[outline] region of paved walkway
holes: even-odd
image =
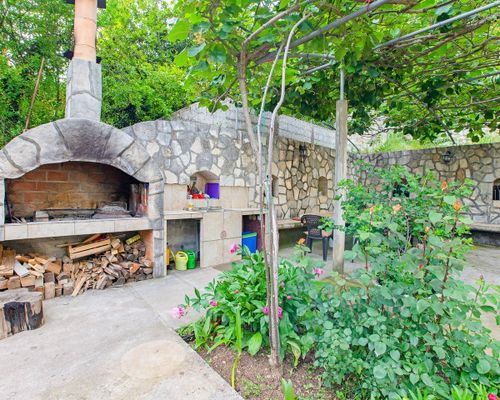
[[[219,270],[207,269],[172,273],[166,278],[139,282],[119,288],[112,288],[101,291],[90,291],[75,298],[63,297],[44,302],[46,321],[44,326],[37,330],[21,333],[0,341],[0,386],[2,390],[0,398],[30,400],[156,399],[169,400],[224,400],[241,399],[218,374],[211,369],[174,331],[178,327],[196,319],[197,315],[192,313],[181,320],[175,320],[170,316],[169,309],[184,301],[184,294],[192,294],[194,287],[202,288],[217,276]],[[489,283],[500,284],[499,264],[500,248],[479,247],[469,255],[470,264],[463,273],[463,279],[472,283],[482,274]],[[500,340],[500,332],[492,315],[485,318],[485,325],[493,329],[495,337]],[[319,245],[312,256],[321,258]],[[292,250],[284,249],[281,255],[290,256]],[[349,263],[345,265],[349,269],[354,266]]]
[[[242,399],[239,395],[188,346],[179,337],[173,329],[197,317],[193,315],[180,321],[174,319],[168,314],[171,308],[182,302],[185,294],[192,294],[194,286],[203,287],[217,275],[218,271],[209,268],[170,275],[166,278],[139,282],[119,288],[112,288],[101,291],[90,291],[75,298],[63,297],[44,302],[46,322],[40,329],[21,333],[0,341],[0,383],[2,399],[57,400],[126,399],[203,400]]]

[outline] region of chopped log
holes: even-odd
[[[100,237],[102,235],[100,234],[95,234],[91,236],[86,239],[82,242],[80,243],[82,244],[89,243],[94,241]]]
[[[20,278],[19,276],[13,276],[9,278],[8,287],[9,290],[17,289],[21,287],[21,283]]]
[[[63,290],[63,288],[61,284],[56,284],[55,287],[55,297],[59,297],[62,296]]]
[[[55,282],[51,281],[53,282],[46,282],[44,285],[44,299],[46,300],[51,299],[55,297],[56,288],[55,286]]]
[[[42,299],[43,295],[37,292],[30,292],[26,289],[19,289],[17,290],[11,290],[0,293],[0,339],[2,339],[22,331],[37,329],[44,324]]]
[[[8,279],[6,279],[2,277],[0,277],[0,290],[4,290],[8,289]]]
[[[25,288],[26,287],[30,287],[35,286],[35,280],[36,280],[35,276],[28,274],[28,276],[22,277],[20,279],[21,286]]]
[[[29,274],[35,277],[43,277],[43,273],[39,272],[40,271],[33,270],[29,269],[31,270],[28,270]]]
[[[82,272],[81,271],[79,278],[76,283],[76,284],[72,293],[72,297],[75,297],[79,293],[82,288],[88,277]]]
[[[110,243],[100,247],[98,247],[76,253],[71,254],[70,257],[72,259],[76,259],[84,257],[91,255],[103,253],[111,249]]]
[[[47,262],[49,263],[45,264],[45,271],[51,272],[57,275],[61,272],[62,268],[62,267],[61,263],[55,262]]]
[[[43,274],[44,280],[44,282],[48,283],[53,282],[55,282],[55,274],[52,272],[47,272]]]
[[[21,255],[16,255],[15,257],[17,261],[21,262],[22,263],[29,263],[30,259],[29,257]]]
[[[70,283],[65,283],[63,286],[63,296],[72,295],[74,289],[73,284],[72,282],[68,282]]]

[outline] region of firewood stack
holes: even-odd
[[[138,234],[123,241],[119,238],[108,235],[93,235],[82,242],[62,245],[58,246],[67,248],[67,255],[61,259],[34,254],[22,255],[11,249],[4,249],[0,243],[0,291],[17,289],[22,287],[43,293],[45,299],[66,295],[76,296],[90,289],[104,289],[110,286],[120,286],[126,283],[152,278],[153,268],[153,263],[145,257],[145,245]]]

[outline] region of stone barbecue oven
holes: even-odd
[[[156,275],[163,275],[163,232],[161,214],[163,199],[163,176],[141,144],[124,132],[111,126],[90,119],[67,118],[31,129],[11,141],[0,153],[0,188],[2,199],[7,198],[14,209],[28,212],[36,201],[40,201],[40,208],[67,204],[68,208],[88,208],[93,206],[85,193],[74,193],[75,185],[84,185],[78,178],[77,171],[81,172],[81,176],[91,177],[93,173],[99,172],[108,179],[109,201],[118,200],[111,196],[119,194],[120,189],[132,182],[140,182],[148,185],[148,206],[146,215],[136,218],[111,218],[95,220],[78,220],[18,223],[5,223],[6,204],[1,202],[1,219],[0,240],[38,239],[48,237],[131,231],[151,231],[148,242],[159,266]],[[13,194],[5,193],[6,189],[15,188],[17,183],[18,189]],[[58,188],[51,199],[51,190],[54,186]],[[94,189],[101,193],[106,190],[101,187]],[[97,184],[102,185],[102,179],[97,179]],[[84,183],[91,186],[91,180]],[[86,191],[93,191],[86,185]]]

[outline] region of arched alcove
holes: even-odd
[[[190,179],[190,183],[188,186],[188,195],[207,194],[212,198],[216,199],[220,199],[220,193],[219,178],[213,173],[209,171],[198,171],[191,175]]]

